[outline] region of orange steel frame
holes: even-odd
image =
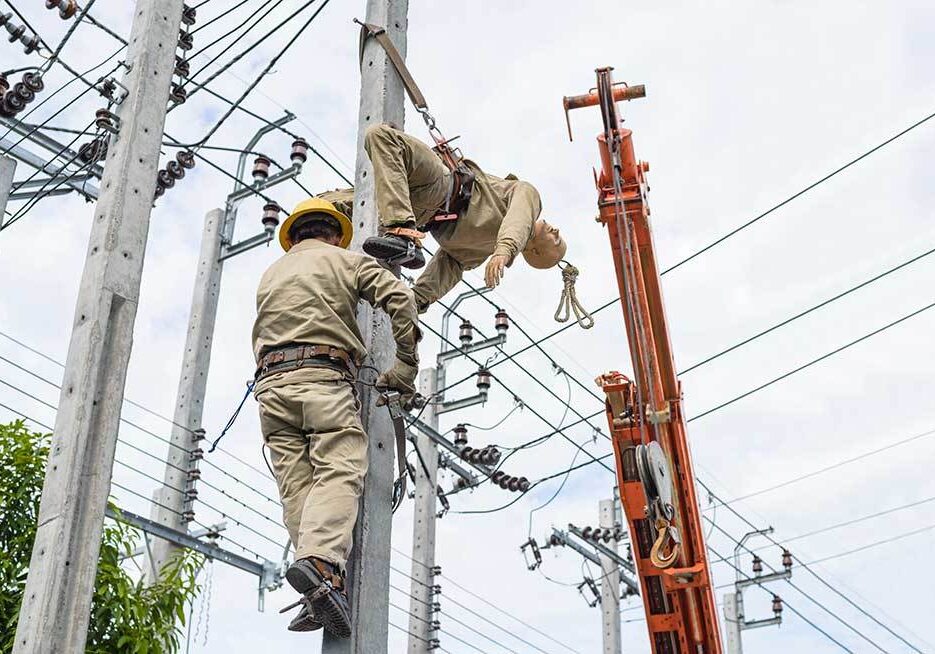
[[[681,390],[674,366],[650,224],[646,175],[649,165],[636,159],[630,130],[621,127],[615,102],[644,96],[644,88],[613,85],[610,68],[597,69],[598,87],[589,94],[565,98],[566,109],[600,105],[606,131],[598,137],[602,170],[595,174],[601,223],[608,227],[632,360],[635,382],[616,372],[603,375],[598,380],[607,395],[607,415],[612,435],[620,494],[633,540],[633,553],[640,582],[653,654],[719,654],[721,650],[718,621],[681,400]],[[680,551],[673,566],[660,570],[649,558],[657,530],[645,511],[648,503],[636,466],[636,446],[656,439],[666,454],[672,479],[675,516],[673,523],[681,535]]]

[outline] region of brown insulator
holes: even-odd
[[[99,128],[113,133],[117,133],[118,129],[119,120],[116,115],[106,109],[101,109],[96,111],[95,116],[95,125]]]
[[[509,486],[510,483],[513,478],[505,475],[505,476],[501,478],[498,484],[500,488],[506,490]]]
[[[481,393],[486,393],[489,389],[491,385],[491,376],[488,370],[482,367],[478,370],[476,383],[477,387]]]
[[[495,314],[495,327],[498,334],[505,335],[510,325],[508,313],[501,309]]]
[[[791,552],[787,549],[784,548],[782,555],[782,565],[786,570],[790,570],[793,564]]]
[[[179,33],[178,48],[182,50],[187,52],[193,48],[193,36],[189,33],[181,31]]]
[[[776,617],[780,617],[783,611],[783,603],[781,598],[777,595],[773,595],[772,605],[772,609]]]
[[[581,533],[583,538],[586,539],[591,539],[591,535],[593,530],[591,526],[587,526],[582,529]]]
[[[116,90],[117,86],[116,82],[113,78],[109,78],[103,82],[99,91],[101,95],[110,100],[114,100],[114,94]]]
[[[41,42],[37,34],[33,34],[31,37],[21,36],[20,40],[24,47],[24,53],[28,55],[38,50],[41,44]]]
[[[187,475],[189,480],[199,480],[201,477],[201,471],[197,468],[188,470]]]
[[[499,485],[500,481],[506,476],[504,472],[498,470],[493,472],[490,478],[492,482]]]
[[[22,78],[22,83],[28,88],[35,93],[41,92],[45,88],[41,73],[40,72],[25,72]]]
[[[4,95],[2,101],[0,104],[0,115],[7,117],[12,117],[19,113],[25,106],[25,102],[17,96],[13,90],[9,90]]]
[[[174,70],[174,74],[182,78],[187,78],[190,73],[190,64],[188,60],[183,58],[176,55],[176,61]]]
[[[25,104],[32,102],[35,98],[35,92],[22,82],[19,82],[14,85],[12,92]]]
[[[176,159],[181,166],[186,169],[193,169],[196,163],[195,154],[191,151],[186,150],[184,151],[179,151],[176,155]]]
[[[165,189],[169,189],[173,187],[175,183],[175,180],[167,170],[163,169],[158,171],[157,176],[157,180],[162,183]]]
[[[470,460],[471,455],[474,451],[474,448],[467,446],[460,450],[460,457],[466,460]]]
[[[270,202],[264,205],[263,214],[261,221],[264,227],[264,230],[270,235],[274,233],[276,228],[279,224],[279,215],[281,212],[281,208],[276,202]]]
[[[254,160],[254,164],[252,174],[255,183],[259,183],[265,181],[269,176],[271,161],[268,157],[261,155]]]
[[[166,171],[176,180],[184,178],[185,174],[185,169],[175,160],[169,160],[166,165]]]
[[[177,105],[184,104],[187,99],[187,90],[181,84],[173,84],[170,91],[169,98],[170,101]]]
[[[754,554],[752,568],[755,575],[759,575],[762,573],[763,569],[762,559],[758,556]]]
[[[519,488],[519,479],[515,477],[511,477],[508,484],[508,490],[512,492],[516,492]]]
[[[190,510],[185,510],[182,514],[183,522],[190,522],[194,521],[195,517],[194,511]]]
[[[204,450],[201,448],[193,448],[190,453],[190,461],[193,462],[201,460],[204,458]]]
[[[159,198],[164,194],[166,189],[162,182],[157,179],[156,187],[154,193],[154,200]]]
[[[453,430],[455,435],[454,442],[456,446],[461,447],[467,444],[468,440],[467,435],[467,429],[466,424],[460,423],[455,426]]]
[[[501,457],[501,453],[499,449],[495,446],[491,446],[490,451],[491,459],[491,463],[494,464],[498,463]]]
[[[103,139],[96,138],[91,141],[82,145],[78,150],[79,158],[85,163],[93,163],[105,159],[107,152],[107,142]]]
[[[6,93],[9,89],[9,83],[8,79],[4,74],[0,73],[0,96]]]
[[[525,477],[520,477],[518,481],[518,487],[519,491],[524,493],[528,491],[531,486],[529,480]]]
[[[191,26],[195,24],[196,20],[197,13],[195,8],[183,4],[183,9],[181,21],[184,25]]]
[[[473,341],[474,334],[473,333],[473,327],[470,321],[466,320],[460,325],[459,338],[463,348],[468,345]]]
[[[304,164],[307,160],[307,153],[310,145],[303,138],[298,138],[293,143],[290,158],[293,164]]]
[[[194,488],[186,489],[184,494],[187,500],[193,500],[197,499],[198,495],[198,490]]]

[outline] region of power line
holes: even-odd
[[[867,544],[857,548],[835,554],[812,560],[806,565],[814,565],[868,550],[878,546],[891,543],[905,538],[935,530],[935,523],[930,525],[881,540]]]
[[[838,300],[885,277],[890,274],[908,266],[913,263],[935,253],[935,247],[899,264],[823,301],[788,318],[744,340],[698,362],[679,372],[679,376],[685,374],[745,345],[790,323]]]
[[[685,422],[691,422],[723,408],[770,386],[788,377],[828,358],[844,350],[909,319],[935,306],[935,301],[894,321],[817,358],[737,396],[690,418]]]
[[[572,648],[551,636],[545,632],[522,620],[511,613],[499,607],[488,600],[460,584],[448,575],[442,574],[447,582],[493,609],[499,613],[505,616],[574,654],[578,654],[577,650]],[[415,562],[415,559],[395,547],[391,546],[392,550],[410,561]],[[424,567],[429,567],[421,562],[417,562]]]
[[[935,428],[888,444],[879,448],[837,462],[821,468],[795,477],[777,484],[733,498],[725,502],[721,502],[720,506],[725,506],[767,493],[822,474],[894,448],[935,434]]]
[[[791,611],[807,624],[841,649],[852,654],[856,654],[834,637],[827,631],[808,618],[791,604],[784,597],[783,602],[783,606]],[[747,580],[753,579],[743,571],[733,565],[732,561],[727,561],[730,566]],[[707,545],[707,549],[721,559],[726,559],[718,551],[709,545]],[[768,593],[771,592],[759,584],[756,585]]]
[[[819,582],[844,600],[851,606],[913,650],[922,654],[920,650],[886,624],[881,621],[809,567],[809,565],[793,555],[793,559]],[[792,582],[786,578],[788,584],[810,599],[824,610],[846,625],[842,619],[808,595]],[[731,506],[726,506],[727,509],[751,528],[757,528],[753,523]],[[714,498],[721,501],[705,482],[698,479],[698,483]],[[768,534],[763,535],[776,546],[783,546]],[[732,538],[723,528],[716,526],[718,530]],[[748,547],[744,546],[745,551],[753,553]],[[879,646],[873,643],[877,648],[884,652]],[[774,570],[768,562],[767,567]],[[854,627],[847,625],[853,631]],[[865,640],[871,641],[864,636]]]

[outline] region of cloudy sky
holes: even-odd
[[[594,221],[597,111],[573,113],[574,143],[567,139],[560,98],[593,87],[595,66],[613,65],[617,80],[647,85],[647,98],[621,107],[641,158],[650,162],[652,217],[660,266],[666,268],[934,111],[931,28],[935,9],[923,2],[577,2],[411,2],[408,61],[446,132],[461,135],[461,148],[493,174],[515,173],[540,188],[546,216],[570,241],[569,257],[582,270],[577,293],[587,306],[600,306],[617,293],[606,235]],[[934,547],[935,482],[927,467],[935,456],[933,378],[935,312],[929,310],[689,425],[697,474],[719,499],[758,494],[724,508],[699,487],[714,551],[727,556],[750,526],[775,528],[774,537],[812,567],[819,579],[797,566],[792,581],[770,588],[788,602],[783,625],[744,633],[747,652],[913,652],[875,619],[923,652],[935,651],[929,587],[935,578],[921,556]],[[681,370],[935,246],[929,159],[935,145],[933,120],[662,278],[677,366]],[[449,652],[536,652],[517,635],[546,652],[600,652],[600,612],[587,606],[575,587],[588,572],[574,551],[548,549],[540,572],[527,572],[518,546],[532,535],[541,541],[552,526],[596,524],[599,500],[611,496],[614,477],[596,464],[572,473],[553,502],[530,514],[555,494],[563,478],[543,484],[507,509],[489,514],[450,514],[438,523],[438,563],[443,567],[442,645]],[[157,203],[152,220],[126,396],[163,416],[172,412],[204,213],[223,204],[233,182],[203,162]],[[852,295],[682,376],[687,414],[698,415],[934,302],[935,257],[926,257]],[[90,227],[90,207],[73,195],[44,200],[0,236],[0,332],[63,361]],[[489,427],[505,416],[517,397],[527,405],[489,433],[472,428],[471,441],[512,446],[579,419],[525,373],[530,373],[585,416],[602,408],[589,392],[593,376],[608,369],[631,369],[619,308],[600,312],[593,331],[569,330],[545,346],[564,374],[534,349],[501,366],[486,406],[441,418],[442,431],[461,421]],[[305,136],[347,176],[353,169],[359,92],[355,16],[362,16],[364,3],[333,0],[244,105],[273,120],[287,108],[298,116],[288,128]],[[194,604],[191,652],[315,651],[319,636],[289,635],[277,608],[293,600],[289,589],[270,594],[264,614],[256,611],[256,579],[216,563],[201,578],[211,590]],[[241,255],[226,265],[203,424],[215,436],[239,401],[252,368],[249,340],[257,278],[280,253],[272,246]],[[223,546],[278,559],[285,539],[268,480],[226,454],[213,454],[204,478],[238,501],[205,487],[201,498],[230,517]],[[550,333],[560,285],[559,275],[516,266],[491,297],[534,337]],[[113,477],[125,487],[148,497],[162,474],[158,461],[166,447],[153,436],[125,423]],[[270,5],[277,8],[219,62],[255,40],[302,3],[253,0],[194,36],[197,50]],[[556,437],[511,459],[509,471],[535,479],[582,461],[569,441]],[[211,84],[220,93],[236,98],[299,25],[294,21]],[[179,140],[199,140],[226,106],[203,92],[169,116],[166,130]],[[83,71],[120,46],[106,34],[82,24],[62,56]],[[251,399],[224,444],[251,467],[263,469],[255,408]],[[0,336],[0,355],[55,382],[62,368]],[[622,602],[624,652],[649,652],[638,601]],[[241,148],[261,123],[238,112],[216,134],[214,145]],[[40,4],[13,0],[49,42],[57,42],[67,26]],[[609,452],[601,416],[564,432],[596,457]],[[56,389],[3,362],[0,379],[54,405]],[[516,497],[496,488],[453,497],[453,512],[495,508]],[[50,120],[50,125],[82,129],[102,102],[87,95]],[[0,386],[0,401],[48,425],[54,412],[8,386]],[[122,34],[129,33],[130,2],[99,0],[93,14]],[[300,178],[314,192],[337,187],[342,180],[312,159]],[[156,436],[168,436],[167,422],[128,404],[123,416]],[[249,200],[240,209],[238,238],[259,232],[262,200]],[[411,540],[411,502],[394,521],[393,547],[406,554]],[[478,327],[492,333],[493,309],[474,299],[461,306]],[[752,588],[745,595],[749,618],[769,617],[769,594]],[[82,90],[74,83],[28,119],[46,119]],[[274,133],[260,147],[276,160],[287,161],[290,138]],[[390,620],[405,628],[408,596],[394,588]],[[287,208],[305,196],[298,185],[286,184],[270,193]],[[394,551],[392,584],[405,592],[409,562]],[[116,487],[113,494],[126,508],[148,515],[146,501]],[[735,577],[729,564],[713,567],[719,601]],[[198,11],[201,24],[235,3],[212,0]],[[6,45],[3,68],[37,62]],[[193,72],[217,56],[232,36],[193,60]],[[205,155],[232,172],[237,156],[214,150]],[[449,380],[467,376],[474,365],[462,360],[451,365]],[[422,345],[423,362],[432,362],[439,342],[430,336]],[[505,348],[509,353],[529,343],[515,328]],[[391,628],[390,652],[404,651],[404,634]],[[56,69],[48,76],[46,96],[68,77]],[[198,506],[198,519],[207,523],[222,519],[212,508]],[[570,650],[513,620],[512,615],[569,646]],[[408,111],[410,131],[425,138],[421,122]],[[762,550],[766,562],[779,566],[778,547]],[[453,399],[474,392],[470,382],[450,392]],[[841,644],[837,645],[792,612],[793,608]],[[455,584],[484,597],[507,613],[488,607]],[[827,472],[757,493],[833,465]],[[442,313],[434,310],[425,319],[437,329]]]

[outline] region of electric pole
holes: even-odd
[[[386,407],[377,407],[378,392],[362,384],[359,388],[362,424],[368,436],[369,471],[365,479],[348,567],[347,585],[351,610],[352,634],[350,639],[337,639],[326,633],[323,638],[322,654],[386,654],[388,646],[389,592],[392,516],[392,492],[394,477],[394,428]],[[355,232],[351,248],[359,251],[364,240],[378,233],[379,223],[375,200],[372,167],[364,148],[364,136],[369,126],[387,123],[404,127],[404,102],[402,82],[384,51],[374,38],[364,40],[361,64],[361,88],[355,181],[354,212]],[[358,314],[358,322],[369,353],[367,364],[381,370],[387,369],[394,361],[391,332],[386,315],[362,302]],[[401,55],[405,58],[408,0],[366,0],[366,23],[384,27]]]
[[[0,224],[4,220],[3,216],[8,201],[12,186],[16,163],[14,159],[7,157],[0,157]]]
[[[201,425],[213,336],[215,327],[223,262],[219,261],[224,211],[215,208],[206,215],[180,377],[163,487],[157,490],[152,515],[154,521],[170,528],[185,532],[190,521],[194,516],[190,505],[197,491],[194,487],[198,462],[202,454],[197,446],[204,435]],[[153,547],[152,564],[145,569],[156,575],[179,547],[167,540],[157,539]]]
[[[38,524],[13,650],[17,654],[79,653],[84,651],[107,498],[110,492],[110,484],[148,231],[169,93],[182,14],[182,0],[139,0],[135,7],[124,82],[128,95],[116,110],[119,131],[111,140],[100,196],[95,209],[86,262],[81,282],[41,501]]]
[[[753,586],[759,586],[765,589],[765,584],[781,580],[788,580],[792,575],[792,554],[785,548],[782,552],[782,571],[777,571],[770,566],[771,572],[763,575],[763,560],[757,555],[753,554],[753,578],[741,572],[739,565],[740,550],[745,548],[746,541],[752,537],[767,535],[773,533],[773,528],[751,531],[743,536],[734,549],[734,567],[736,572],[735,589],[733,593],[728,593],[723,596],[723,609],[726,625],[727,654],[743,654],[742,632],[746,630],[782,624],[783,601],[778,595],[773,594],[772,605],[773,617],[748,621],[745,614],[743,595],[743,589]]]
[[[413,444],[416,449],[414,514],[411,577],[412,575],[409,630],[408,654],[427,654],[437,642],[437,633],[432,622],[437,618],[432,608],[435,597],[434,589],[436,504],[438,456],[437,446],[425,433],[419,432],[413,436]],[[428,401],[423,414],[423,421],[437,431],[439,422],[435,404],[431,401],[436,391],[436,368],[427,368],[420,371],[419,392]]]
[[[602,553],[599,554],[602,576],[600,585],[601,591],[601,602],[603,629],[603,654],[621,654],[620,605],[620,568],[615,559]],[[599,501],[599,527],[606,530],[613,530],[620,525],[616,519],[616,503],[614,499]],[[618,549],[616,540],[612,540],[604,546],[617,553]]]

